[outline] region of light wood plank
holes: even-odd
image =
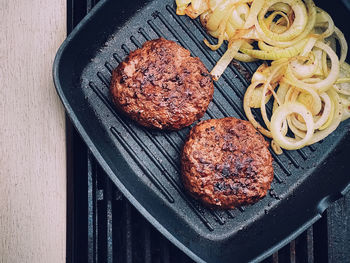
[[[53,86],[52,77],[52,64],[56,51],[66,35],[66,0],[0,0],[0,112],[1,116],[0,133],[0,262],[65,262],[66,224],[66,164],[65,141],[65,126],[64,111]]]

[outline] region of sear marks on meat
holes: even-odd
[[[201,122],[192,129],[184,146],[182,157],[182,177],[185,186],[192,196],[209,206],[230,209],[240,206],[255,203],[266,195],[273,179],[273,174],[272,157],[268,149],[268,144],[249,122],[234,118],[228,117],[229,118],[205,120]]]
[[[162,129],[177,130],[190,125],[203,116],[213,96],[214,89],[211,77],[204,65],[199,58],[190,57],[190,52],[172,41],[161,38],[155,40],[147,41],[142,48],[136,50],[130,53],[128,57],[113,71],[110,89],[113,100],[119,110],[123,112],[140,124],[147,127]]]

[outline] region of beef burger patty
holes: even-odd
[[[231,209],[240,206],[254,203],[265,196],[271,184],[273,177],[272,157],[268,149],[268,144],[263,137],[249,122],[230,117],[227,118],[206,120],[201,122],[192,129],[184,146],[182,157],[182,173],[183,181],[185,186],[192,196],[210,206]]]
[[[161,38],[155,40],[147,41],[142,48],[136,50],[130,53],[128,57],[113,71],[110,89],[114,102],[119,109],[141,125],[148,127],[162,129],[177,130],[189,125],[203,116],[213,96],[214,89],[212,80],[207,70],[199,58],[191,57],[189,51],[172,41]]]

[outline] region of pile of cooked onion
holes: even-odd
[[[206,45],[213,50],[218,49],[224,41],[228,41],[228,49],[217,63],[211,72],[214,79],[218,79],[233,59],[246,62],[258,60],[270,61],[262,64],[253,75],[251,83],[244,96],[244,110],[249,121],[263,134],[272,139],[271,146],[276,153],[282,153],[282,149],[295,150],[322,140],[336,129],[340,122],[350,117],[350,67],[345,61],[347,54],[347,43],[342,33],[335,25],[329,14],[315,6],[313,0],[177,0],[177,15],[187,15],[194,19],[200,16],[201,23],[207,30],[209,34],[218,39],[218,43],[214,46],[205,40]],[[252,108],[260,109],[262,119],[264,123],[259,123],[252,113]],[[267,106],[272,97],[274,99],[272,109]],[[337,41],[340,47],[339,58],[336,53]]]

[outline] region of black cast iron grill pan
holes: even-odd
[[[252,206],[223,211],[207,209],[187,195],[183,188],[180,178],[180,155],[184,141],[190,129],[186,128],[176,132],[153,131],[139,126],[116,111],[109,95],[109,87],[112,70],[125,58],[130,51],[140,47],[145,41],[160,37],[176,41],[201,59],[210,71],[227,47],[222,47],[216,52],[209,50],[203,43],[203,38],[209,38],[198,22],[185,17],[176,16],[174,0],[138,1],[134,0],[122,1],[105,0],[99,3],[76,28],[59,49],[54,64],[54,80],[57,91],[72,121],[91,151],[112,180],[136,208],[162,233],[171,241],[196,261],[219,262],[236,262],[259,261],[266,257],[289,242],[319,218],[330,203],[346,193],[350,181],[349,172],[350,164],[347,160],[350,152],[349,122],[342,123],[336,131],[321,143],[296,151],[289,151],[280,156],[274,155],[275,178],[270,192],[264,199]],[[227,69],[221,79],[215,83],[215,91],[214,98],[203,119],[231,116],[244,119],[245,117],[242,106],[242,98],[251,76],[259,64],[235,62]]]

